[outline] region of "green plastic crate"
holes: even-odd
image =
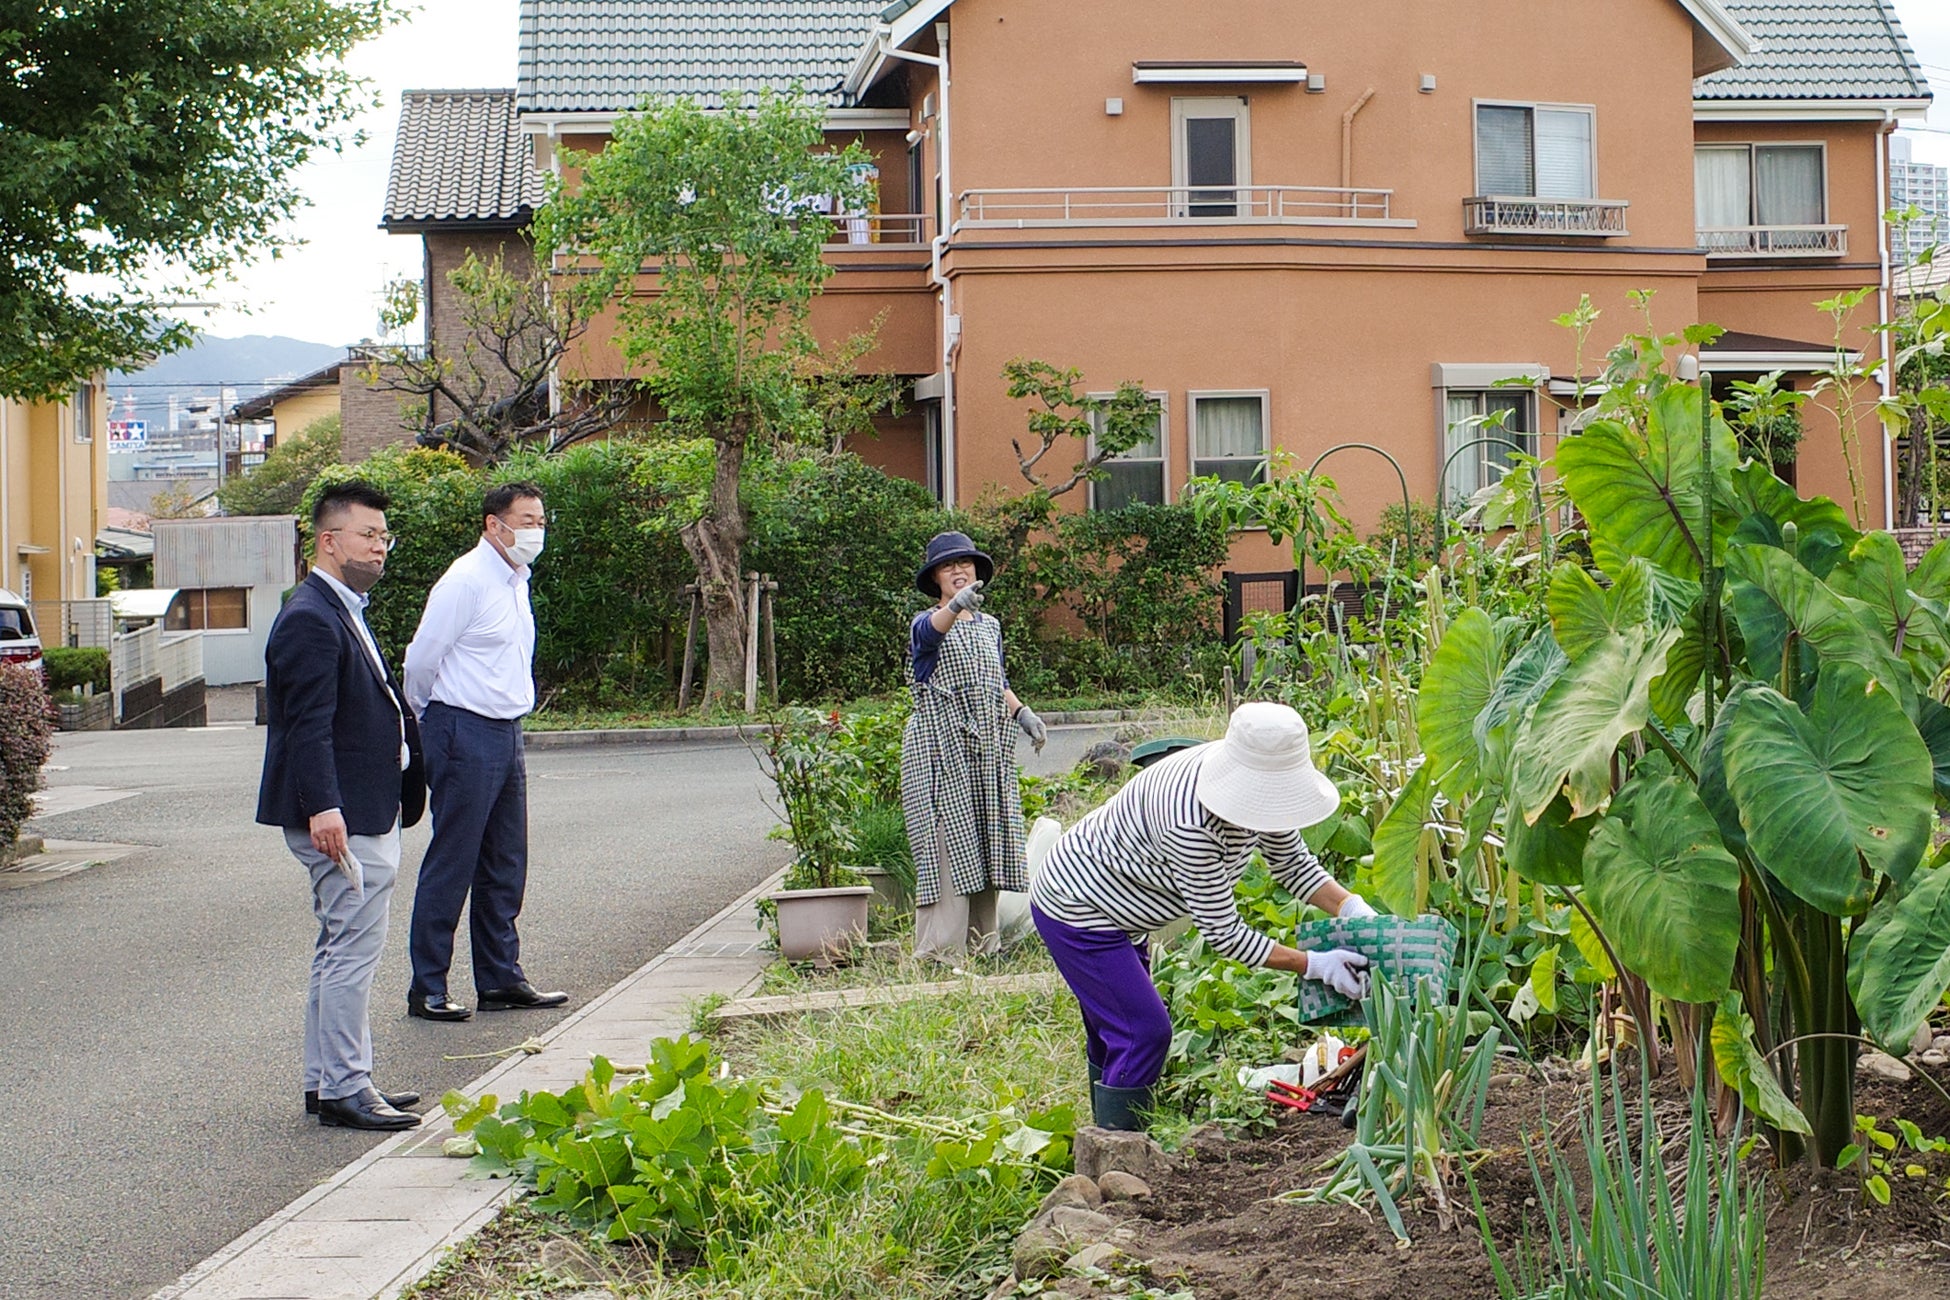
[[[1411,919],[1383,915],[1359,918],[1332,918],[1300,925],[1295,947],[1306,951],[1348,948],[1368,956],[1370,963],[1402,991],[1411,990],[1417,977],[1428,977],[1433,996],[1447,998],[1452,983],[1459,934],[1447,920],[1431,915]],[[1365,1023],[1360,1006],[1318,981],[1301,979],[1297,992],[1301,1023],[1356,1027]]]

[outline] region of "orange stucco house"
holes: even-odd
[[[1891,304],[1885,208],[1888,134],[1928,107],[1926,82],[1886,0],[1830,0],[1819,7],[1762,0],[1376,0],[1357,6],[1275,0],[728,0],[710,5],[524,0],[515,119],[540,173],[559,170],[565,149],[599,149],[614,119],[649,96],[802,86],[824,98],[832,140],[862,140],[878,161],[879,211],[841,222],[816,325],[835,340],[887,313],[871,365],[909,378],[911,408],[860,453],[963,504],[989,484],[1023,485],[1013,450],[1025,413],[1004,394],[1002,365],[1019,355],[1079,367],[1093,391],[1135,379],[1158,396],[1159,436],[1124,459],[1087,504],[1175,500],[1194,474],[1252,475],[1280,451],[1304,465],[1338,442],[1374,442],[1396,456],[1417,499],[1468,491],[1498,472],[1501,448],[1473,446],[1458,421],[1499,410],[1524,445],[1547,451],[1562,413],[1554,401],[1597,367],[1554,320],[1587,294],[1602,313],[1591,342],[1599,351],[1639,322],[1627,293],[1650,289],[1661,330],[1705,319],[1730,331],[1702,359],[1723,381],[1780,369],[1801,388],[1833,360],[1833,326],[1812,304],[1858,286],[1875,289],[1850,320],[1844,345],[1872,359]],[[1833,404],[1810,407],[1796,477],[1802,490],[1850,498]],[[1351,453],[1330,463],[1353,514],[1368,523],[1401,489],[1381,458]],[[1891,523],[1893,465],[1871,418],[1861,448],[1866,522]],[[464,159],[417,158],[423,175],[464,174]],[[586,364],[621,371],[598,347]],[[1496,385],[1530,376],[1537,392]]]

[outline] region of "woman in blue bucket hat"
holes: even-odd
[[[1170,1046],[1173,1026],[1148,970],[1148,934],[1189,917],[1216,955],[1300,974],[1357,1001],[1368,992],[1367,957],[1346,948],[1300,952],[1248,927],[1239,912],[1234,890],[1253,852],[1261,852],[1274,878],[1298,898],[1339,917],[1374,916],[1373,908],[1337,883],[1309,850],[1300,831],[1326,819],[1339,807],[1338,790],[1312,763],[1308,727],[1296,711],[1282,704],[1254,701],[1235,710],[1224,739],[1178,751],[1144,768],[1113,797],[1060,836],[1031,887],[1031,916],[1064,979],[1079,1000],[1085,1027],[1094,1123],[1106,1129],[1139,1130]]]
[[[1015,743],[1018,729],[1040,752],[1048,736],[1043,722],[1013,693],[1007,680],[1000,622],[981,611],[983,586],[993,577],[994,563],[964,533],[944,532],[930,540],[916,579],[917,588],[937,603],[914,618],[909,639],[913,708],[903,738],[901,769],[902,802],[916,869],[915,955],[955,964],[973,951],[992,954],[998,947],[997,892],[1028,889]]]

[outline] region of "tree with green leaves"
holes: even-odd
[[[564,289],[615,309],[619,342],[630,365],[650,367],[645,383],[675,432],[709,437],[714,449],[711,481],[698,512],[680,530],[704,597],[710,663],[702,699],[708,708],[741,693],[746,631],[742,553],[749,525],[740,482],[748,451],[804,427],[806,364],[821,351],[808,325],[811,306],[832,269],[821,257],[833,225],[822,211],[863,209],[862,148],[829,149],[818,104],[804,98],[767,94],[714,111],[682,98],[653,104],[618,122],[604,151],[570,159],[582,178],[575,192],[559,192],[537,216],[537,248],[571,251],[588,262]]]
[[[489,467],[526,448],[552,454],[609,432],[631,416],[637,397],[635,385],[610,381],[584,382],[570,374],[575,351],[591,320],[588,305],[576,295],[551,293],[546,268],[510,269],[501,250],[486,260],[471,250],[447,278],[456,296],[458,327],[451,338],[430,334],[423,349],[394,343],[369,348],[365,380],[376,389],[403,394],[402,426],[419,430],[419,445],[455,452]],[[401,333],[420,316],[420,284],[400,280],[390,286],[380,321],[390,334]]]
[[[0,396],[27,400],[60,396],[88,374],[187,346],[191,327],[159,316],[158,300],[193,296],[284,239],[279,230],[302,203],[291,177],[314,154],[343,147],[342,127],[368,104],[366,89],[341,63],[348,50],[379,32],[398,13],[393,0],[77,0],[55,3],[0,3],[0,225],[7,254],[0,277]]]
[[[248,474],[228,481],[217,492],[217,500],[225,515],[265,515],[296,514],[308,487],[327,466],[338,464],[342,449],[342,423],[339,415],[329,415],[314,421],[292,437],[274,446],[257,468]]]

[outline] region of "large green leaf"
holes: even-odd
[[[1425,837],[1436,833],[1425,829],[1437,793],[1430,762],[1424,761],[1415,771],[1374,832],[1373,882],[1377,900],[1387,911],[1399,916],[1419,916],[1426,906],[1425,884],[1419,866]]]
[[[1931,755],[1933,767],[1933,782],[1936,793],[1942,798],[1950,798],[1950,709],[1932,699],[1925,697],[1919,701],[1920,720],[1918,729]]]
[[[1480,780],[1481,751],[1473,730],[1476,720],[1488,702],[1504,664],[1495,624],[1487,612],[1473,606],[1458,616],[1444,634],[1424,676],[1417,704],[1417,730],[1438,785],[1453,797],[1474,789]]]
[[[1513,749],[1515,806],[1525,820],[1534,822],[1560,791],[1568,792],[1572,817],[1582,817],[1600,809],[1611,793],[1611,758],[1621,740],[1644,727],[1650,712],[1649,693],[1651,681],[1664,670],[1666,655],[1679,631],[1642,628],[1612,635],[1567,668],[1541,697]]]
[[[1919,560],[1909,575],[1908,584],[1911,590],[1918,595],[1941,601],[1950,601],[1950,538],[1945,538],[1935,543]]]
[[[1832,591],[1858,602],[1873,615],[1892,649],[1902,654],[1927,677],[1950,656],[1950,644],[1946,644],[1942,605],[1934,598],[1917,596],[1909,590],[1907,565],[1900,546],[1888,532],[1874,532],[1863,535],[1825,580]]]
[[[1749,629],[1746,608],[1741,605],[1739,583],[1758,591],[1780,611],[1794,631],[1827,663],[1845,663],[1857,666],[1897,696],[1905,709],[1913,708],[1916,693],[1910,669],[1894,654],[1873,611],[1861,603],[1837,593],[1780,549],[1753,545],[1735,545],[1727,551],[1727,572],[1736,582],[1736,607],[1753,656],[1756,637]],[[1777,643],[1771,667],[1762,655],[1751,663],[1757,675],[1771,679],[1779,670]]]
[[[1596,818],[1571,819],[1569,802],[1560,796],[1551,802],[1533,825],[1514,813],[1506,819],[1504,858],[1523,878],[1549,885],[1574,885],[1582,882],[1584,853]]]
[[[1787,1095],[1772,1067],[1753,1042],[1753,1021],[1746,1013],[1738,990],[1729,990],[1717,1008],[1711,1032],[1711,1049],[1721,1079],[1738,1092],[1748,1110],[1779,1130],[1809,1135],[1813,1132],[1807,1118]]]
[[[1902,898],[1887,897],[1877,904],[1876,913],[1889,909],[1887,920],[1877,926],[1864,925],[1850,941],[1847,976],[1849,988],[1865,1032],[1897,1054],[1905,1051],[1918,1025],[1935,1007],[1950,984],[1950,869],[1940,868],[1922,873]]]
[[[1692,578],[1699,577],[1701,538],[1700,458],[1701,400],[1697,389],[1676,384],[1662,391],[1648,406],[1643,434],[1616,421],[1600,420],[1560,444],[1554,459],[1561,479],[1593,535],[1621,554],[1640,556],[1666,571]],[[1712,426],[1717,500],[1727,503],[1716,514],[1716,526],[1729,534],[1737,521],[1725,483],[1739,458],[1735,441],[1724,421],[1716,418]]]
[[[1717,826],[1690,783],[1674,774],[1662,755],[1647,755],[1592,834],[1585,852],[1585,900],[1604,927],[1621,961],[1663,997],[1692,1002],[1716,1001],[1728,988],[1740,933],[1739,866],[1723,844]]]
[[[1684,611],[1679,622],[1680,634],[1667,652],[1664,669],[1653,683],[1650,697],[1655,714],[1670,726],[1679,726],[1689,721],[1688,707],[1709,663],[1709,650],[1702,633],[1702,627],[1706,619],[1705,601],[1699,599],[1690,610]]]
[[[1714,816],[1725,842],[1736,851],[1746,849],[1746,832],[1740,821],[1739,810],[1727,788],[1724,761],[1725,740],[1729,726],[1749,694],[1759,688],[1759,684],[1743,680],[1736,683],[1721,705],[1713,727],[1702,746],[1697,769],[1699,792],[1703,802]]]
[[[1778,692],[1762,687],[1750,692],[1726,727],[1721,753],[1727,786],[1754,855],[1781,885],[1810,904],[1833,915],[1857,915],[1867,906],[1879,874],[1906,881],[1927,849],[1933,808],[1931,756],[1922,739],[1890,693],[1852,664],[1825,665],[1806,715]]]
[[[1474,725],[1474,734],[1483,758],[1483,769],[1495,775],[1507,772],[1511,737],[1526,715],[1568,665],[1567,658],[1548,629],[1539,632],[1512,656]]]
[[[1759,462],[1749,462],[1736,468],[1731,475],[1732,495],[1742,522],[1739,532],[1745,532],[1757,515],[1770,525],[1766,539],[1769,545],[1782,545],[1782,526],[1793,523],[1798,537],[1792,550],[1799,562],[1824,578],[1830,567],[1860,536],[1839,504],[1826,497],[1803,498]]]
[[[1608,589],[1600,587],[1582,566],[1567,561],[1553,571],[1547,598],[1554,636],[1567,656],[1573,661],[1614,633],[1644,624],[1652,619],[1652,596],[1648,565],[1633,557]]]

